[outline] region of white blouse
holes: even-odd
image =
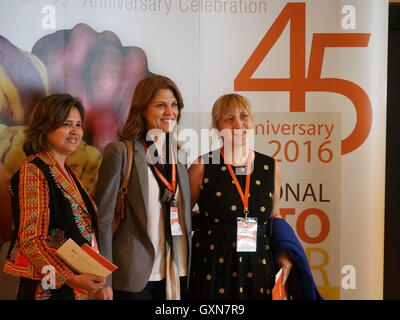
[[[149,166],[148,169],[148,175],[149,189],[147,203],[148,203],[147,222],[147,231],[155,251],[155,257],[153,267],[149,281],[160,281],[166,277],[166,270],[165,261],[166,249],[165,247],[166,243],[164,225],[164,221],[161,204],[159,200],[159,186]],[[178,261],[175,261],[177,264],[179,276],[187,276],[188,253],[187,232],[184,217],[181,209],[179,209],[179,221],[182,232],[182,236],[173,236],[173,250],[180,253],[177,255],[173,255],[179,257]],[[180,188],[178,183],[177,193],[178,207],[183,208],[179,190]]]

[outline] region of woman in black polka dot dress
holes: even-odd
[[[191,267],[189,296],[193,299],[267,299],[271,299],[271,293],[277,268],[283,267],[286,279],[290,271],[292,264],[288,255],[283,252],[278,258],[279,267],[275,265],[270,246],[271,216],[279,217],[279,194],[274,190],[280,190],[280,171],[273,158],[251,150],[247,146],[249,131],[252,127],[252,116],[248,99],[234,93],[219,98],[213,108],[213,126],[223,133],[225,147],[202,156],[189,170],[191,186],[192,204],[199,203],[200,213],[194,220],[193,250]],[[255,248],[243,252],[237,241],[237,218],[250,218],[257,227],[257,231],[254,235]],[[233,148],[226,148],[228,143]],[[237,150],[248,151],[238,153]]]

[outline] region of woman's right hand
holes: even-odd
[[[105,282],[105,278],[91,274],[81,274],[77,275],[76,273],[73,278],[68,280],[67,283],[74,287],[76,287],[85,290],[89,292],[95,292],[104,287]]]
[[[113,300],[113,291],[111,287],[104,287],[102,288],[96,292],[95,296],[96,300]]]

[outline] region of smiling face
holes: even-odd
[[[252,128],[252,119],[250,115],[247,110],[243,109],[237,109],[228,112],[219,119],[217,123],[217,128],[220,132],[224,139],[232,142],[236,145],[243,145],[247,144],[247,139],[250,133],[248,130]]]
[[[234,146],[244,146],[248,147],[252,133],[252,113],[250,103],[248,99],[238,94],[233,93],[224,95],[218,98],[214,104],[212,111],[212,126],[218,130],[224,144],[228,144]]]
[[[178,103],[176,98],[171,90],[167,89],[160,89],[151,101],[144,112],[143,116],[145,120],[145,124],[148,131],[152,129],[159,129],[166,133],[168,132],[172,132],[176,125],[179,112]]]
[[[47,140],[51,150],[54,155],[64,158],[71,154],[77,150],[83,137],[82,120],[81,116],[78,110],[74,106],[70,111],[67,117],[64,121],[62,125],[58,128],[52,131],[47,134]]]

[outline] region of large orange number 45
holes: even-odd
[[[234,84],[235,91],[290,91],[290,112],[305,112],[305,92],[334,92],[345,96],[350,99],[356,110],[356,124],[349,136],[342,140],[341,149],[341,154],[347,154],[358,148],[368,137],[372,121],[372,107],[368,96],[362,88],[354,83],[343,79],[335,78],[321,78],[321,72],[325,48],[330,47],[368,47],[370,33],[319,33],[313,35],[307,78],[305,74],[305,36],[306,8],[305,3],[288,3],[267,32],[244,66],[235,79]],[[251,78],[254,73],[280,36],[290,21],[290,78],[286,79],[278,78]]]

